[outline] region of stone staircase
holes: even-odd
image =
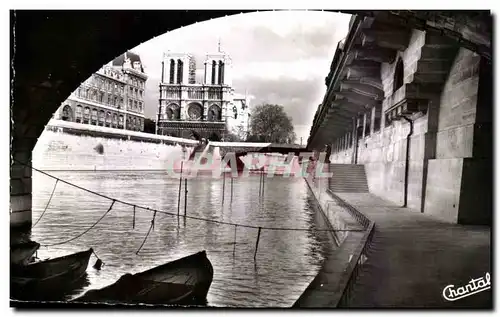
[[[329,187],[331,191],[336,192],[368,193],[369,192],[365,170],[364,165],[350,164],[330,164],[329,171],[333,176],[329,179]]]

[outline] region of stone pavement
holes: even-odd
[[[446,301],[441,294],[447,285],[453,284],[457,288],[465,285],[472,279],[484,277],[487,272],[491,273],[491,231],[489,227],[481,226],[464,226],[446,223],[425,214],[405,208],[398,207],[369,193],[334,193],[339,197],[357,209],[375,223],[375,231],[368,252],[368,259],[362,266],[346,307],[395,307],[399,308],[414,307],[426,307],[430,308],[453,307],[493,308],[492,291],[495,285],[488,290],[454,301]]]

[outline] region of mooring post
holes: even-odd
[[[133,229],[135,229],[135,221],[136,211],[136,207],[134,204],[133,209]]]
[[[233,199],[233,177],[231,177],[231,203]]]
[[[258,229],[258,233],[255,249],[254,256],[254,260],[256,259],[257,249],[258,251],[259,238],[260,240],[261,227],[259,227]]]
[[[237,225],[235,225],[234,228],[234,237],[233,252],[233,258],[235,254],[236,239],[236,235]]]
[[[187,208],[187,196],[188,192],[187,187],[187,178],[184,179],[185,183],[185,196],[184,211],[184,217],[186,216]]]
[[[261,196],[262,192],[262,173],[260,173],[259,176],[259,196]]]
[[[181,192],[182,188],[182,179],[183,165],[183,161],[181,161],[181,170],[179,183],[178,200],[178,212],[177,214],[179,217],[180,209]]]
[[[265,175],[263,171],[262,182],[262,196],[264,195],[265,191]]]
[[[223,180],[222,195],[222,205],[224,205],[225,189],[225,174],[223,171]]]

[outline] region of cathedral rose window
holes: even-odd
[[[189,118],[193,120],[198,120],[200,119],[202,115],[201,108],[199,105],[194,104],[189,107],[188,112]]]

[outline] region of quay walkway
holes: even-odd
[[[491,227],[481,226],[465,226],[447,223],[425,214],[406,208],[401,208],[370,193],[358,193],[338,192],[330,194],[329,189],[325,188],[321,192],[320,201],[331,200],[330,206],[335,196],[354,208],[374,223],[373,232],[365,249],[366,258],[360,264],[355,278],[350,281],[348,295],[338,283],[349,275],[349,267],[340,263],[339,254],[344,249],[351,249],[347,252],[353,254],[354,243],[364,243],[360,235],[346,238],[347,245],[333,252],[337,256],[327,255],[324,266],[316,278],[293,307],[404,308],[442,308],[446,307],[493,308],[492,289],[486,290],[455,301],[446,301],[443,296],[443,289],[450,284],[455,285],[455,289],[468,284],[471,279],[484,278],[487,273],[491,274]],[[317,198],[318,200],[318,189],[310,180],[306,180]]]

